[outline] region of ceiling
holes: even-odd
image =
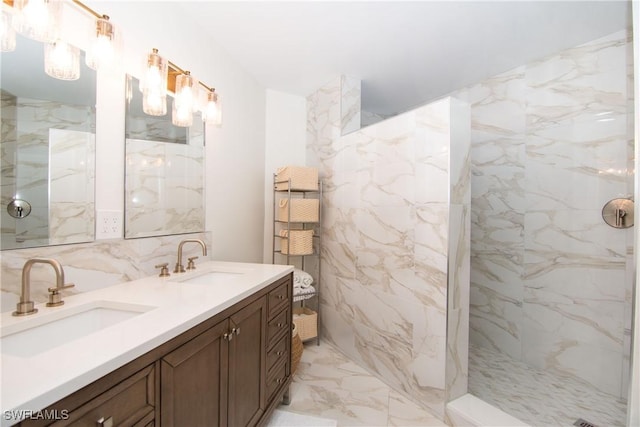
[[[338,75],[344,74],[362,79],[362,110],[387,115],[403,112],[456,89],[566,48],[577,45],[624,28],[630,24],[630,1],[511,1],[343,1],[337,2],[315,1],[278,2],[274,1],[181,1],[179,7],[189,20],[206,32],[265,87],[302,96],[308,95]]]

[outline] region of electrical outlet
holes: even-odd
[[[109,239],[122,238],[122,211],[106,210],[97,210],[96,219],[96,239]]]

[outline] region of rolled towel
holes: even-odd
[[[307,288],[312,285],[313,281],[312,276],[308,273],[298,268],[294,268],[294,288],[298,287],[303,288]]]

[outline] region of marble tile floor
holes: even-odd
[[[278,410],[338,421],[336,426],[430,426],[447,427],[438,418],[394,390],[350,360],[329,343],[323,341],[318,347],[313,341],[305,344],[301,361],[295,374],[291,387],[291,405],[279,405]]]
[[[614,396],[601,392],[589,384],[571,377],[561,376],[538,370],[503,354],[477,346],[471,345],[469,349],[469,392],[484,401],[533,426],[557,427],[570,427],[579,417],[600,427],[626,426],[626,403],[621,401]]]

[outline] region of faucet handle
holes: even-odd
[[[56,294],[61,290],[68,289],[75,287],[75,285],[73,284],[66,284],[61,287],[56,287],[48,288],[48,292]]]
[[[188,260],[188,264],[186,268],[186,270],[195,270],[196,268],[194,260],[200,258],[197,256],[193,256],[195,257],[189,257]]]
[[[168,268],[168,263],[165,263],[157,265],[154,267],[162,269],[160,271],[159,277],[166,277],[170,276],[170,274]]]
[[[48,288],[49,296],[49,300],[46,304],[47,307],[52,307],[59,306],[64,304],[64,302],[59,291],[71,288],[75,286],[74,284],[66,284],[60,287]]]

